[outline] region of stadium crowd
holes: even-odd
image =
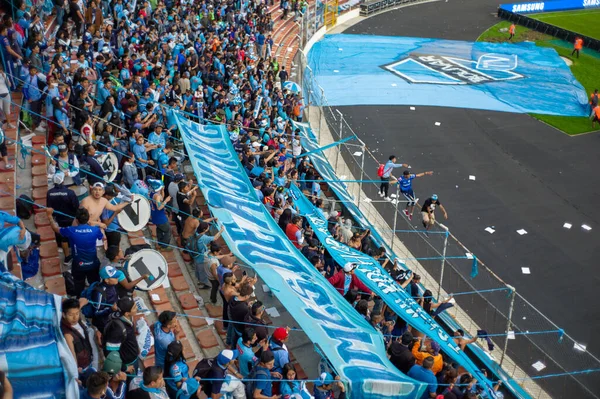
[[[301,94],[285,89],[289,74],[274,56],[273,20],[268,8],[274,4],[244,0],[226,1],[57,0],[32,3],[17,0],[15,15],[5,14],[0,27],[0,48],[3,70],[0,74],[0,107],[5,119],[19,105],[12,102],[13,91],[23,92],[22,120],[34,130],[47,132],[48,173],[54,185],[47,193],[48,216],[64,255],[64,265],[70,269],[69,295],[62,305],[61,328],[78,367],[82,398],[199,398],[202,391],[210,398],[289,398],[307,393],[297,377],[286,346],[291,329],[279,327],[270,332],[263,318],[264,306],[251,295],[256,278],[236,278],[236,258],[217,242],[222,231],[215,232],[214,221],[201,213],[197,186],[184,175],[185,154],[174,119],[175,111],[202,123],[226,124],[231,140],[257,194],[287,237],[376,330],[382,332],[391,362],[410,377],[429,385],[424,397],[473,398],[481,389],[468,373],[458,373],[459,365],[446,362],[438,344],[412,329],[355,277],[353,264],[338,265],[320,243],[286,191],[293,184],[301,188],[329,223],[330,233],[341,242],[372,256],[434,317],[445,308],[446,302],[434,303],[431,291],[419,292],[420,276],[405,271],[388,260],[385,249],[375,246],[368,230],[360,230],[333,208],[322,190],[321,177],[303,153],[298,130],[294,130],[290,120],[301,121],[305,105]],[[169,221],[173,220],[181,237],[180,249],[191,255],[200,289],[210,289],[210,302],[222,302],[227,347],[214,359],[204,359],[191,371],[184,360],[174,311],[163,311],[150,329],[154,337],[155,365],[140,370],[141,347],[136,336],[136,305],[132,295],[136,287],[147,275],[131,281],[122,267],[125,256],[120,248],[122,229],[116,217],[127,205],[132,192],[148,196],[151,204],[151,222],[156,226],[158,247],[164,252],[175,248]],[[325,371],[314,383],[313,397],[345,399],[345,384]],[[305,0],[280,0],[283,18],[300,16],[308,7]],[[110,173],[98,158],[105,153],[115,154],[119,173],[107,184]],[[47,41],[44,22],[51,13],[56,16],[57,32]],[[457,330],[454,341],[462,347],[476,340]],[[387,197],[391,174],[389,170],[380,195]],[[433,217],[437,197],[423,211]],[[97,240],[105,240],[104,247],[96,247]],[[399,180],[415,178],[409,173]],[[95,357],[94,343],[101,349]]]

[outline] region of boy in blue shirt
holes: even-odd
[[[414,192],[412,188],[412,180],[418,177],[421,177],[427,175],[432,175],[434,171],[430,171],[417,174],[412,174],[407,170],[403,172],[403,175],[398,179],[398,183],[400,186],[400,191],[408,201],[405,209],[404,213],[411,221],[415,203],[416,205],[416,198]]]

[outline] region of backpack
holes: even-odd
[[[202,244],[201,246],[198,245],[198,241],[200,237],[200,234],[196,233],[187,241],[186,247],[190,252],[190,256],[195,259],[201,256],[202,255],[203,256],[208,252],[208,248],[206,244]]]
[[[253,398],[254,392],[256,385],[257,376],[260,375],[267,376],[265,377],[270,378],[270,374],[263,370],[259,370],[255,366],[250,372],[246,378],[247,381],[244,382],[245,388],[246,398]]]
[[[30,219],[34,212],[34,207],[33,200],[28,196],[23,194],[19,196],[16,202],[16,213],[18,218],[25,220]]]
[[[105,297],[104,292],[105,294],[106,286],[100,286],[100,281],[96,281],[98,282],[94,282],[89,286],[82,292],[81,297],[88,299],[91,302],[94,291],[97,291],[101,293],[101,302],[103,302]],[[81,309],[81,313],[87,318],[93,318],[96,312],[96,307],[92,303],[88,303],[83,307]]]
[[[192,377],[201,377],[200,385],[203,392],[209,397],[211,396],[212,385],[212,381],[206,381],[203,379],[207,378],[213,365],[216,361],[216,358],[205,358],[198,362],[192,374]]]
[[[384,171],[384,166],[385,168],[384,164],[380,164],[377,171],[377,176],[379,177],[383,177]]]

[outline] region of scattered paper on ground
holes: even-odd
[[[507,338],[512,340],[516,339],[516,337],[514,331],[508,331],[507,336]]]
[[[485,228],[485,231],[489,232],[487,233],[493,234],[495,231],[496,230],[490,227],[486,227],[488,228]]]
[[[471,253],[467,253],[465,254],[467,258],[468,259],[473,259],[473,254]]]
[[[541,362],[542,361],[538,361],[532,365],[537,371],[540,371],[547,367],[546,366],[546,365]]]
[[[265,284],[262,285],[262,286],[264,293],[268,293],[271,292],[270,288]]]
[[[153,301],[160,301],[160,296],[156,294],[152,294],[151,297]]]
[[[470,175],[469,178],[469,180],[475,181],[476,180],[476,176],[472,175]]]
[[[589,231],[592,229],[591,227],[585,224],[581,224],[583,225],[581,227],[586,230]]]
[[[567,229],[571,229],[572,225],[571,223],[565,222],[563,225],[563,227]]]
[[[522,267],[522,273],[525,274],[531,274],[530,269],[531,268],[526,267]]]
[[[527,231],[523,229],[521,229],[517,230],[517,232],[518,234],[523,235],[527,234]]]
[[[436,127],[437,126],[440,126],[442,124],[439,122],[435,122]]]
[[[409,107],[411,108],[409,109],[414,111],[416,108],[414,107]]]
[[[272,307],[270,308],[265,309],[265,312],[270,316],[274,318],[281,316],[275,307]]]
[[[208,325],[213,325],[214,323],[214,319],[210,318],[207,318],[205,319]]]
[[[359,151],[355,152],[354,151],[353,156],[361,156],[363,153]]]
[[[578,344],[579,343],[574,343],[574,349],[584,352],[586,351],[586,345]]]

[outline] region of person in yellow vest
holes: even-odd
[[[510,35],[508,40],[511,41],[515,35],[515,31],[516,27],[514,23],[513,22],[509,28],[509,33]]]
[[[579,58],[580,50],[582,49],[583,45],[583,39],[580,37],[576,37],[575,41],[574,42],[574,49],[571,55],[573,56],[576,52],[577,54],[577,58]]]

